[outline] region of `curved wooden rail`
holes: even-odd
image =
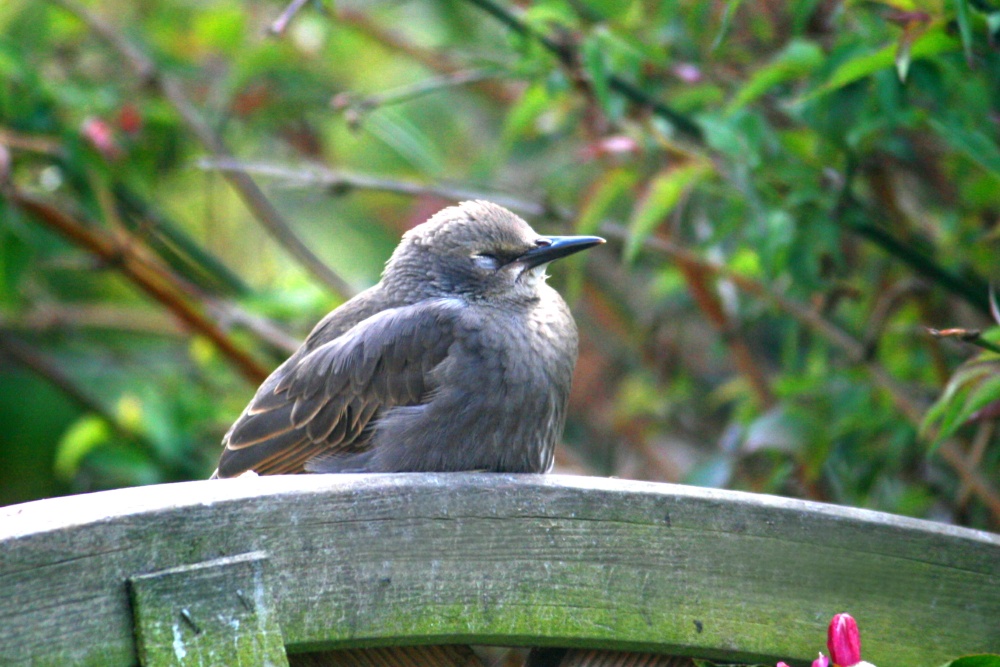
[[[134,665],[137,661],[135,612],[142,650],[156,649],[158,626],[142,620],[166,614],[167,647],[181,664],[186,641],[223,616],[175,598],[188,595],[209,605],[239,598],[258,623],[254,631],[283,642],[291,652],[333,647],[461,643],[595,647],[654,651],[728,660],[811,660],[824,643],[826,622],[836,611],[850,611],[863,626],[865,658],[883,667],[933,665],[965,653],[1000,651],[1000,536],[873,512],[743,493],[585,477],[471,474],[404,474],[242,478],[137,488],[46,500],[0,509],[0,665]]]

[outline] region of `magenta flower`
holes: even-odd
[[[861,661],[860,652],[860,636],[856,621],[848,613],[839,613],[833,617],[828,628],[828,640],[827,644],[833,663],[839,667],[853,667]]]

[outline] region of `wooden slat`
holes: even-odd
[[[135,620],[138,657],[144,667],[227,665],[258,665],[262,667],[288,667],[283,641],[265,578],[266,555],[250,553],[138,576],[128,579]]]
[[[860,622],[866,659],[881,666],[936,664],[960,654],[1000,650],[1000,536],[877,513],[757,495],[607,479],[529,475],[446,474],[440,475],[348,475],[248,478],[147,487],[42,501],[0,510],[0,665],[131,665],[137,662],[125,580],[137,575],[252,551],[267,553],[277,618],[290,651],[387,645],[461,643],[562,646],[662,652],[728,660],[809,662],[825,642],[825,625],[835,612],[850,611]]]

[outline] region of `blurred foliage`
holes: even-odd
[[[455,200],[479,196],[512,207],[541,231],[602,233],[612,244],[554,267],[553,280],[572,301],[583,339],[560,469],[781,493],[996,529],[1000,522],[1000,358],[988,291],[1000,265],[1000,4],[984,0],[937,2],[539,0],[425,0],[307,3],[296,13],[264,0],[4,1],[0,8],[0,445],[0,502],[119,486],[204,477],[213,469],[221,437],[261,380],[327,310],[374,281],[401,232]],[[926,328],[967,330],[965,336],[931,336]]]

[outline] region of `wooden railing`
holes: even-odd
[[[468,644],[597,648],[742,661],[808,663],[824,645],[826,621],[836,612],[849,611],[862,624],[864,657],[880,667],[934,665],[962,654],[1000,651],[1000,536],[868,511],[744,493],[586,477],[471,474],[402,474],[271,477],[170,484],[46,500],[0,509],[0,665],[283,665],[310,651],[364,647]]]

